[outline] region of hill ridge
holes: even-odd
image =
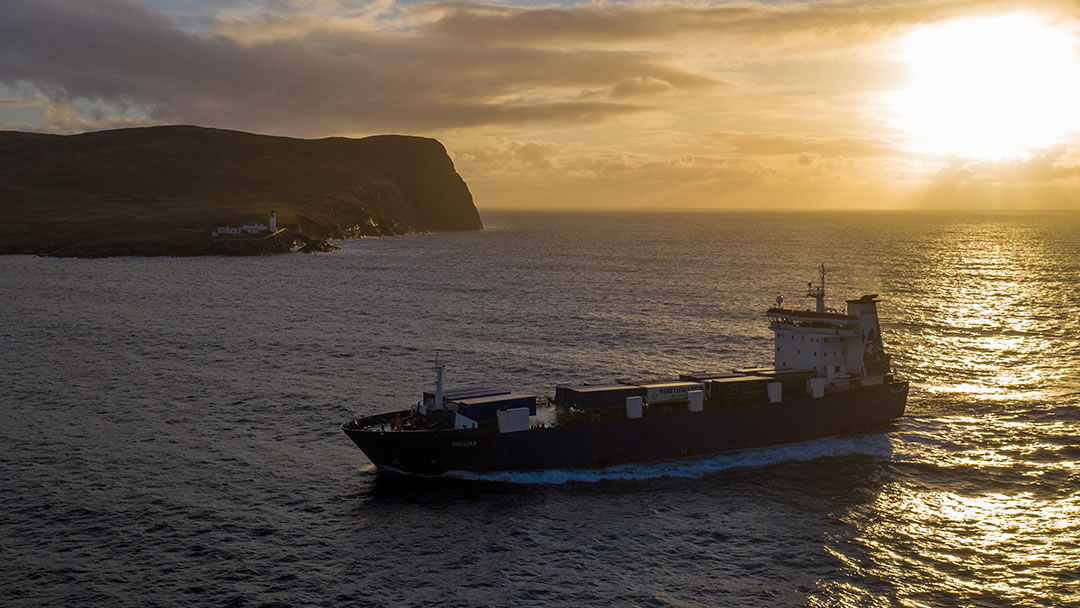
[[[164,125],[60,135],[0,130],[0,197],[6,219],[0,229],[0,253],[88,254],[145,249],[146,254],[184,255],[211,252],[209,233],[215,226],[265,222],[271,210],[277,212],[278,223],[310,238],[348,238],[449,230],[474,230],[483,228],[470,192],[441,143],[431,138],[402,135],[379,135],[357,139],[344,137],[305,139],[186,125]]]

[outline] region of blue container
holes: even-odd
[[[625,407],[625,402],[627,397],[639,396],[644,397],[645,391],[642,387],[620,384],[614,385],[567,387],[562,388],[563,398],[560,402],[577,409],[586,410],[620,408]]]
[[[536,415],[536,395],[518,394],[503,394],[456,400],[457,412],[475,421],[494,420],[497,416],[497,411],[501,409],[528,408],[530,415]]]
[[[443,396],[443,400],[444,404],[464,399],[497,395],[508,395],[512,392],[505,389],[490,387],[471,387],[444,391]],[[430,407],[434,405],[434,391],[425,391],[423,394],[423,402],[425,406]]]

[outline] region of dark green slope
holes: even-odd
[[[102,255],[130,253],[196,254],[209,252],[210,232],[215,226],[266,222],[271,209],[277,212],[278,223],[310,238],[337,238],[433,231],[481,229],[481,222],[470,193],[438,140],[403,136],[306,140],[186,126],[168,126],[106,131],[67,136],[0,131],[0,207],[6,220],[0,225],[0,252]]]

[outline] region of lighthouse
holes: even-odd
[[[277,232],[276,213],[272,210],[270,215],[269,224],[269,229],[271,233]]]

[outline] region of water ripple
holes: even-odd
[[[350,241],[338,255],[241,258],[63,260],[0,257],[0,415],[0,559],[0,592],[5,606],[72,605],[147,606],[595,606],[1080,606],[1080,329],[1080,219],[1074,214],[744,214],[514,214],[486,217],[489,231]],[[415,402],[438,352],[454,385],[495,384],[546,394],[555,383],[735,366],[768,361],[771,337],[760,313],[782,292],[794,303],[818,260],[831,265],[830,292],[836,297],[881,293],[883,332],[899,372],[913,380],[908,416],[873,432],[695,460],[588,471],[425,479],[379,477],[336,427],[342,420]]]

